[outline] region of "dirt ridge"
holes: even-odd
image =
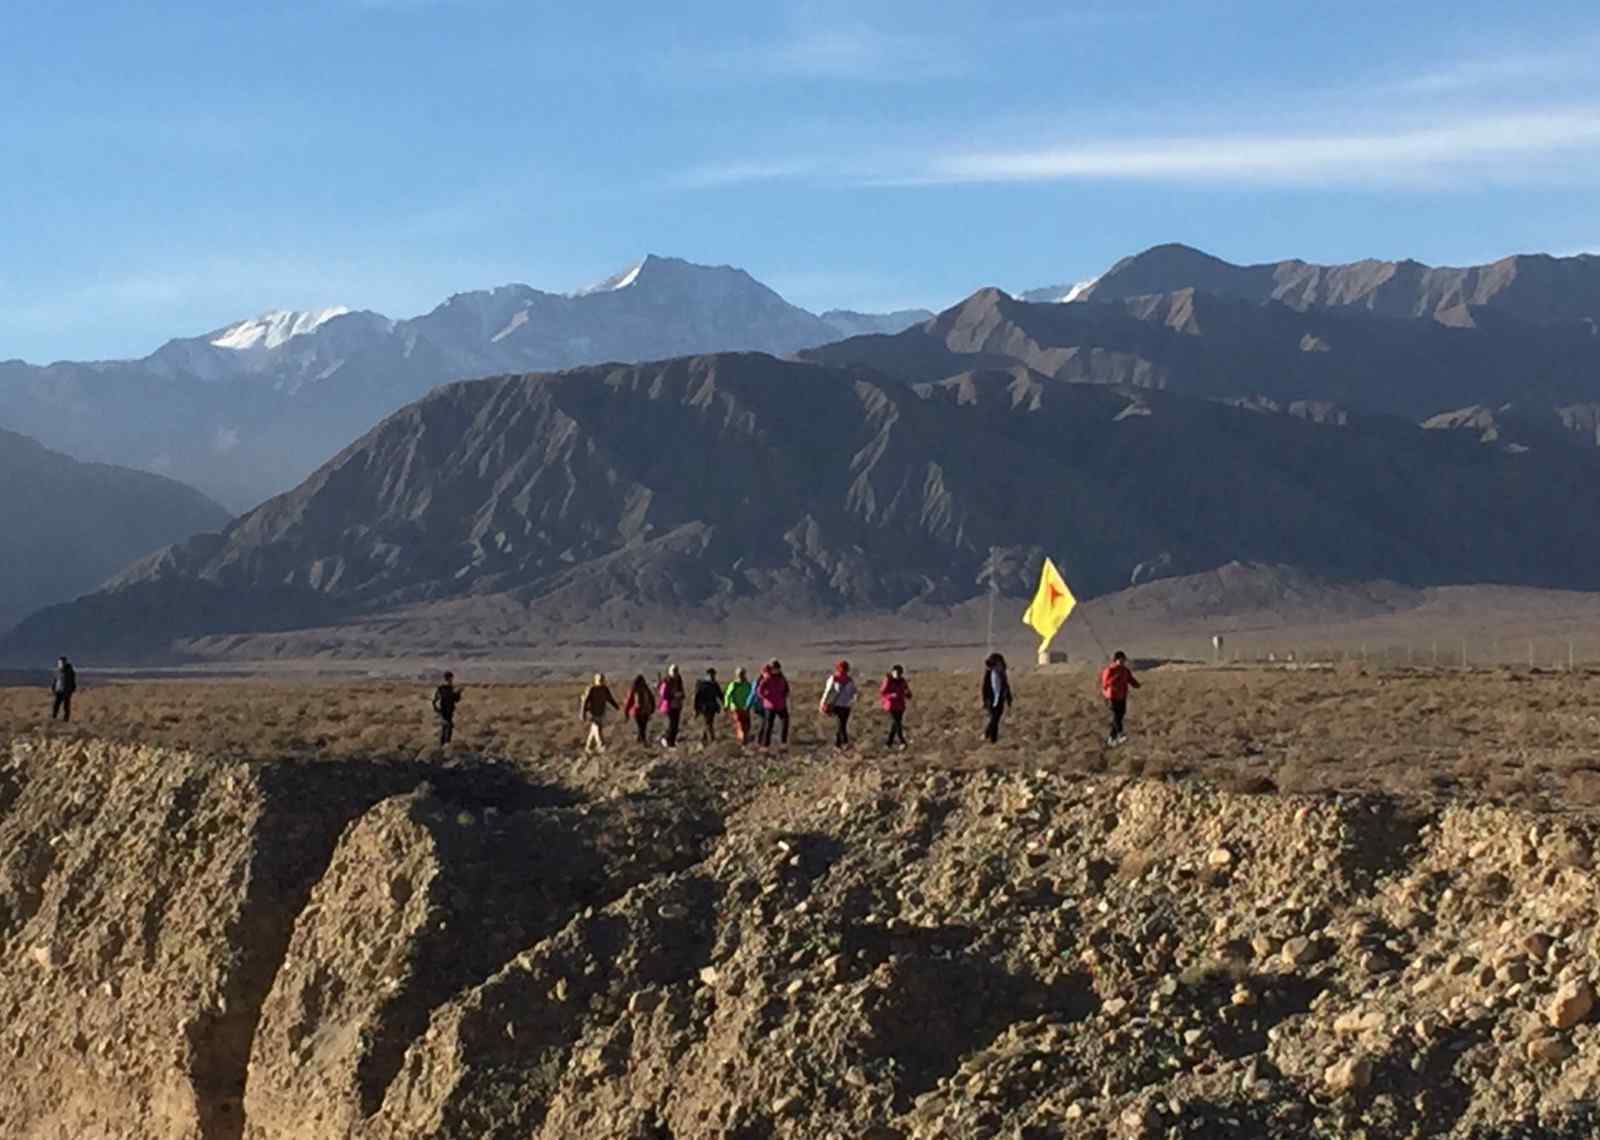
[[[1589,1136],[1600,1085],[1595,817],[1367,795],[1251,796],[1189,783],[1035,770],[934,771],[818,759],[779,773],[633,758],[563,771],[509,763],[245,762],[100,741],[15,739],[0,764],[0,936],[3,940],[0,1133],[24,1137],[362,1138],[689,1137],[1184,1136],[1243,1129],[1276,1136]]]

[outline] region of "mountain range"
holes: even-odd
[[[213,531],[228,523],[229,513],[191,488],[156,475],[102,464],[80,463],[17,433],[0,430],[0,551],[0,631],[40,606],[89,592],[140,556],[199,531]]]
[[[870,368],[780,361],[762,354],[715,354],[644,365],[595,367],[445,385],[385,420],[298,486],[228,525],[146,558],[89,599],[39,612],[17,628],[8,649],[93,641],[123,649],[215,634],[381,620],[392,645],[404,644],[407,611],[445,602],[463,603],[480,634],[490,613],[514,631],[535,620],[565,628],[639,628],[651,613],[692,611],[708,622],[747,610],[822,617],[958,604],[976,593],[990,565],[1005,591],[1022,592],[1048,552],[1086,595],[1238,560],[1309,567],[1332,577],[1423,584],[1478,580],[1586,588],[1600,587],[1600,515],[1573,507],[1592,498],[1600,455],[1574,446],[1517,452],[1384,416],[1324,417],[1122,386],[1068,383],[1018,364],[908,384]]]
[[[1594,509],[1600,457],[1600,258],[1517,258],[1473,269],[1432,269],[1409,262],[1235,266],[1183,246],[1162,246],[1119,262],[1093,281],[1023,299],[985,288],[937,315],[805,314],[741,272],[652,258],[592,290],[560,298],[519,287],[462,295],[409,323],[343,310],[273,315],[172,344],[134,366],[73,365],[124,402],[144,391],[154,420],[210,390],[260,410],[221,450],[274,449],[294,430],[293,463],[319,445],[333,456],[299,484],[229,523],[148,555],[90,596],[35,613],[6,642],[17,653],[72,642],[139,652],[227,634],[360,625],[381,649],[444,614],[511,645],[531,628],[639,630],[665,612],[716,623],[746,614],[930,613],[968,601],[988,577],[1019,593],[1049,552],[1086,596],[1236,562],[1291,566],[1321,579],[1386,579],[1409,587],[1478,582],[1600,589],[1600,522]],[[619,358],[716,339],[764,339],[761,352],[686,352],[655,362],[573,365],[584,352]],[[371,427],[373,407],[421,390],[427,393]],[[439,385],[476,368],[502,375]]]
[[[22,431],[78,457],[120,463],[173,475],[241,510],[297,483],[318,464],[381,417],[445,381],[515,371],[556,370],[594,362],[658,359],[715,350],[756,350],[782,354],[865,331],[894,331],[932,315],[919,309],[884,316],[836,310],[819,317],[790,303],[740,269],[708,266],[653,255],[593,288],[561,295],[518,284],[455,295],[422,316],[403,321],[339,306],[314,312],[273,312],[197,336],[172,340],[142,360],[38,365],[0,361],[0,426]]]

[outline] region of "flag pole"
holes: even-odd
[[[991,544],[987,569],[989,581],[989,597],[987,643],[986,653],[992,653],[994,646],[994,620],[997,585],[995,574],[996,547]]]

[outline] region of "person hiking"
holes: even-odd
[[[639,745],[649,746],[649,724],[653,714],[656,699],[647,680],[643,674],[638,674],[633,680],[626,703],[625,713],[636,725]]]
[[[1110,729],[1106,742],[1110,747],[1126,743],[1126,737],[1123,730],[1130,688],[1139,688],[1140,684],[1127,663],[1126,653],[1118,649],[1100,674],[1100,686],[1111,715]]]
[[[453,738],[453,721],[455,710],[461,698],[461,691],[453,685],[453,672],[445,671],[442,675],[442,682],[435,690],[432,697],[432,707],[439,724],[439,743],[441,747],[447,746]]]
[[[881,708],[890,714],[890,727],[885,747],[892,748],[898,743],[903,749],[907,745],[903,722],[907,705],[911,698],[911,691],[902,666],[897,664],[891,669],[880,685],[879,700]]]
[[[998,653],[992,653],[985,659],[982,687],[982,699],[988,715],[988,721],[984,733],[984,739],[990,743],[998,742],[1001,719],[1014,702],[1007,674],[1007,667],[1004,657]]]
[[[848,722],[857,693],[857,687],[851,675],[849,661],[840,659],[836,664],[832,673],[826,681],[819,706],[821,712],[836,719],[835,747],[842,750],[849,747]]]
[[[722,688],[717,679],[716,670],[708,667],[704,678],[697,683],[693,700],[695,714],[701,718],[704,724],[702,742],[708,744],[715,741],[715,723],[723,708]]]
[[[734,680],[728,683],[723,696],[723,702],[733,722],[736,740],[742,746],[748,742],[751,730],[751,705],[754,698],[754,688],[749,681],[746,669],[741,667],[736,670]]]
[[[676,748],[682,713],[686,697],[685,686],[677,665],[670,664],[665,675],[660,679],[657,690],[657,710],[668,717],[667,732],[660,742],[663,747]]]
[[[763,670],[756,684],[755,694],[759,702],[762,714],[762,724],[759,743],[764,748],[769,748],[772,744],[775,726],[780,720],[782,724],[780,743],[786,747],[790,720],[788,708],[789,685],[783,674],[780,662],[774,658]]]
[[[52,675],[50,689],[53,696],[51,720],[59,719],[64,723],[69,723],[71,718],[71,699],[77,688],[76,671],[66,656],[61,656]]]
[[[597,673],[583,696],[580,706],[580,718],[589,725],[584,747],[585,755],[592,751],[605,753],[604,727],[611,711],[619,708],[603,674]]]

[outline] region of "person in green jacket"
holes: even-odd
[[[751,715],[750,708],[753,690],[745,669],[741,667],[736,670],[735,677],[727,686],[724,695],[724,705],[733,721],[736,739],[742,747],[747,741],[751,727]]]

